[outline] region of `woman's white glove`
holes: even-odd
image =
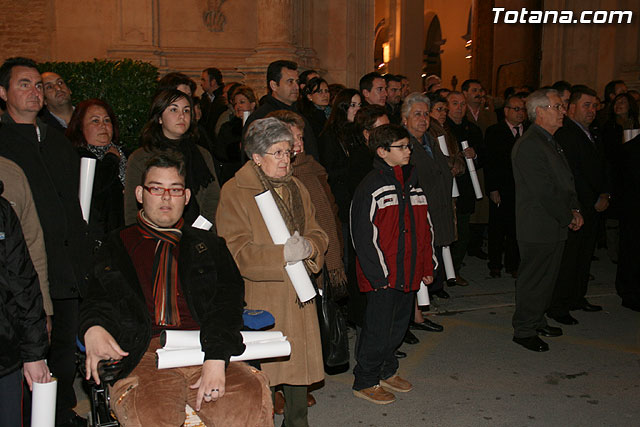
[[[299,235],[298,231],[295,231],[293,236],[292,236],[285,242],[284,249],[284,255],[285,261],[289,264],[293,264],[297,262],[305,259],[312,255],[312,247],[309,241],[303,237]]]

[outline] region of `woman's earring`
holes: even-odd
[[[259,167],[261,167],[261,163],[257,163],[255,164]]]

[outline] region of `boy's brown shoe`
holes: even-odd
[[[382,388],[379,384],[374,386],[360,390],[353,390],[354,396],[367,400],[373,403],[382,405],[387,404],[393,403],[395,400],[395,396],[391,393]]]
[[[397,392],[408,392],[412,390],[412,384],[406,380],[402,378],[397,374],[385,380],[380,380],[380,384],[382,387],[390,389]]]

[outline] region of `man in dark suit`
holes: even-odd
[[[549,306],[561,261],[568,229],[577,230],[582,226],[583,221],[580,211],[571,170],[561,148],[553,136],[561,126],[565,112],[564,105],[554,89],[541,89],[531,94],[527,99],[527,114],[534,123],[515,144],[511,155],[516,194],[516,230],[521,259],[516,286],[516,307],[513,317],[514,336],[513,341],[532,351],[547,351],[550,347],[537,336],[562,336],[562,329],[548,325],[544,315]]]
[[[214,142],[216,137],[215,128],[219,116],[227,110],[227,103],[223,96],[224,84],[222,74],[218,68],[208,68],[202,71],[201,80],[201,85],[203,92],[200,103],[202,114],[201,120],[204,124],[209,138]]]
[[[569,314],[569,310],[600,311],[602,307],[591,304],[585,299],[592,257],[596,243],[600,213],[608,208],[610,198],[606,180],[604,158],[599,142],[589,128],[596,115],[596,92],[585,86],[573,86],[569,101],[568,117],[564,119],[563,127],[559,129],[555,137],[563,149],[574,176],[576,192],[584,221],[583,227],[578,231],[570,231],[564,250],[562,261],[551,304],[547,315],[560,323],[568,325],[576,324],[579,322]]]
[[[244,126],[245,131],[253,121],[266,117],[270,112],[278,110],[284,110],[298,112],[296,103],[299,94],[298,79],[298,67],[295,62],[286,60],[276,60],[268,65],[266,77],[268,94],[263,97],[260,102],[261,104],[248,118]],[[304,151],[312,156],[317,160],[319,159],[319,153],[316,139],[311,126],[305,117],[304,144]]]
[[[516,278],[519,261],[519,255],[516,237],[515,224],[515,185],[511,161],[511,153],[513,146],[518,138],[523,135],[525,115],[525,104],[523,99],[515,95],[508,98],[505,102],[504,111],[505,119],[498,123],[487,128],[485,138],[485,144],[487,148],[487,160],[485,170],[485,187],[490,199],[489,214],[488,241],[489,261],[488,265],[491,277],[501,277],[502,259],[504,252],[504,265],[506,272]]]
[[[459,150],[465,158],[474,160],[476,169],[480,169],[484,150],[483,138],[481,129],[469,121],[466,116],[466,101],[464,96],[461,92],[451,91],[447,97],[449,111],[444,127],[455,137]],[[452,256],[456,275],[455,284],[465,286],[469,284],[459,273],[465,255],[469,249],[470,231],[469,221],[476,208],[476,197],[468,169],[467,170],[457,177],[457,181],[460,195],[456,203],[458,240],[452,246]],[[468,141],[469,148],[462,150],[461,141]]]

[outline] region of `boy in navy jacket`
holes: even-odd
[[[433,280],[434,266],[431,227],[426,196],[417,183],[417,175],[410,164],[411,146],[408,132],[399,125],[382,125],[371,132],[368,145],[375,152],[374,169],[365,177],[356,190],[351,207],[351,234],[357,257],[357,275],[360,291],[366,293],[367,303],[363,327],[356,351],[357,364],[354,370],[355,380],[353,385],[354,395],[377,404],[387,404],[395,401],[395,397],[389,390],[406,393],[412,389],[412,385],[397,374],[398,364],[394,351],[400,344],[407,329],[412,311],[415,294],[421,283],[430,284]]]

